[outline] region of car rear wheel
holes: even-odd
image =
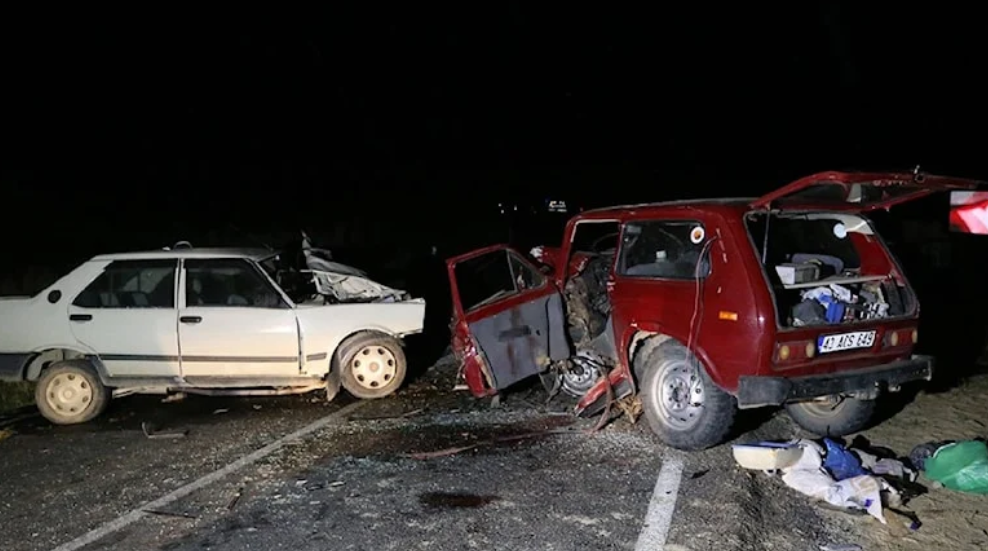
[[[336,354],[334,369],[339,369],[342,385],[353,396],[364,399],[382,398],[395,392],[403,382],[407,371],[405,355],[400,342],[391,336],[376,332],[363,332],[349,338],[341,344]]]
[[[642,374],[640,381],[644,413],[651,429],[667,444],[680,450],[702,450],[723,442],[730,432],[737,409],[735,399],[715,385],[697,359],[679,343],[667,343],[637,356],[635,360],[636,373]]]
[[[790,417],[802,428],[812,433],[823,436],[842,436],[860,431],[866,427],[873,417],[876,405],[875,400],[865,400],[847,397],[832,396],[817,400],[789,403],[785,407]]]
[[[54,424],[67,425],[84,423],[100,415],[106,408],[110,400],[110,391],[101,383],[95,370],[88,362],[76,360],[55,363],[42,373],[35,390],[35,398],[37,406],[43,416]]]

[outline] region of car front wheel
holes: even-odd
[[[342,385],[353,396],[364,399],[383,398],[395,392],[403,383],[407,370],[404,352],[398,340],[386,334],[375,332],[363,332],[350,337],[340,345],[336,355],[335,369],[339,369]]]
[[[35,391],[36,404],[42,415],[51,422],[60,425],[67,425],[84,423],[100,415],[106,408],[110,399],[110,390],[103,386],[95,370],[88,362],[76,360],[55,363],[45,370],[38,381]]]
[[[667,343],[636,357],[636,372],[641,373],[641,389],[644,414],[651,428],[666,444],[681,450],[702,450],[723,442],[730,432],[737,409],[735,399],[715,385],[707,374],[705,369],[687,349],[678,343]]]

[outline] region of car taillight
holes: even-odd
[[[777,363],[784,363],[812,359],[816,353],[816,347],[814,342],[810,341],[797,341],[795,342],[778,343],[776,346],[775,359]]]
[[[915,345],[918,341],[918,329],[914,328],[908,328],[886,331],[884,339],[884,346],[887,348],[894,348]]]

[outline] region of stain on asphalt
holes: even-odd
[[[431,492],[419,495],[419,502],[428,508],[435,509],[470,508],[480,508],[500,499],[498,496],[490,495],[479,495],[467,493],[443,492]]]

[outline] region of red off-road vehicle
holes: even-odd
[[[918,337],[919,304],[898,263],[864,214],[941,190],[974,188],[978,182],[913,173],[822,173],[811,175],[759,199],[699,200],[615,207],[584,212],[568,221],[560,248],[535,248],[532,253],[542,267],[506,245],[491,246],[447,261],[454,306],[453,348],[461,362],[461,375],[475,397],[490,396],[537,373],[579,398],[578,414],[599,414],[609,401],[639,393],[649,426],[669,445],[682,449],[701,449],[720,443],[728,434],[737,409],[782,405],[802,427],[821,435],[842,435],[860,430],[870,419],[879,393],[898,390],[903,383],[932,378],[933,358],[911,354]]]

